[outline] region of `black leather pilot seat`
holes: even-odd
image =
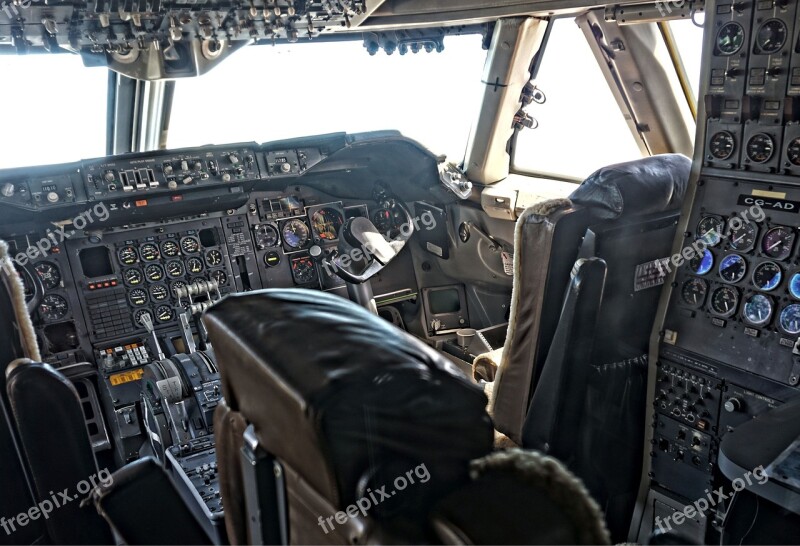
[[[499,538],[512,543],[605,543],[609,539],[599,509],[582,487],[557,461],[519,450],[513,453],[492,452],[493,426],[485,410],[486,394],[437,351],[353,303],[333,295],[300,289],[263,291],[230,296],[207,311],[204,319],[215,347],[227,405],[218,407],[215,418],[218,458],[228,535],[232,543],[344,544],[385,543],[493,543]],[[497,521],[510,524],[502,535],[491,532]],[[519,502],[500,504],[506,493]]]

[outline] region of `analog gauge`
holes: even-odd
[[[721,240],[723,229],[723,223],[721,219],[713,216],[706,216],[700,220],[697,227],[698,237],[708,246],[716,246]]]
[[[794,274],[791,278],[789,282],[789,292],[793,298],[800,300],[800,272]]]
[[[745,252],[752,250],[755,244],[757,235],[757,229],[753,224],[747,223],[735,229],[731,228],[729,224],[730,234],[730,247],[735,250]]]
[[[390,210],[384,208],[376,211],[373,215],[372,219],[373,223],[380,233],[387,234],[394,228],[392,214]]]
[[[717,50],[720,54],[725,56],[732,55],[738,52],[744,44],[745,34],[743,27],[739,24],[735,22],[727,22],[719,31],[716,40],[716,46]]]
[[[790,163],[796,166],[800,166],[800,136],[791,141],[787,147],[787,157]]]
[[[133,320],[135,324],[141,327],[144,327],[144,323],[142,321],[142,317],[145,315],[150,315],[152,321],[152,315],[149,309],[141,309],[134,312],[133,316]]]
[[[139,260],[137,251],[135,247],[129,245],[121,248],[118,252],[118,258],[121,264],[126,265],[126,266],[136,264]]]
[[[176,297],[178,296],[177,291],[179,289],[185,289],[186,287],[186,283],[182,281],[176,281],[171,284],[171,288],[173,293]]]
[[[171,258],[180,255],[180,247],[178,243],[174,240],[168,240],[161,243],[161,248],[162,254],[166,257]]]
[[[747,269],[747,264],[743,257],[737,254],[731,254],[724,257],[720,263],[719,268],[719,274],[721,278],[727,282],[734,283],[741,281],[745,276]]]
[[[144,261],[154,261],[160,259],[160,252],[158,248],[155,244],[150,243],[146,243],[140,247],[139,252],[140,255]]]
[[[152,264],[147,266],[145,270],[145,275],[150,282],[155,282],[163,280],[165,275],[164,270],[160,265],[156,264]]]
[[[188,271],[192,274],[196,274],[201,272],[204,268],[203,262],[199,258],[193,257],[186,260],[186,267]]]
[[[279,243],[279,237],[277,229],[270,224],[257,226],[254,230],[254,234],[256,246],[260,249],[264,249],[270,247],[276,247]]]
[[[714,262],[714,256],[707,248],[702,255],[695,255],[689,262],[689,266],[692,272],[698,275],[705,275],[713,268]]]
[[[268,251],[264,256],[264,262],[267,267],[274,267],[281,263],[281,259],[280,254],[276,251]]]
[[[753,272],[752,279],[754,285],[761,290],[766,291],[774,290],[781,283],[782,277],[782,269],[774,262],[763,262],[757,266]]]
[[[42,282],[44,288],[49,290],[57,288],[61,282],[61,275],[60,271],[56,265],[50,262],[41,262],[34,266],[34,270]]]
[[[693,307],[699,307],[704,304],[708,288],[707,284],[704,280],[696,278],[691,278],[684,283],[682,289],[681,294],[684,302]]]
[[[150,297],[155,301],[163,301],[169,298],[169,292],[167,287],[163,284],[155,284],[150,287]]]
[[[141,271],[137,268],[128,268],[123,273],[123,277],[127,285],[132,286],[136,286],[142,284],[144,278]]]
[[[61,296],[53,294],[49,294],[44,296],[38,308],[39,314],[44,320],[53,321],[61,319],[67,315],[69,308],[67,301]]]
[[[786,42],[787,34],[787,28],[783,21],[776,19],[772,19],[763,23],[756,34],[756,44],[761,53],[768,54],[772,54],[780,50]]]
[[[184,267],[183,263],[179,260],[172,260],[166,264],[166,271],[170,278],[176,278],[180,277],[184,275]]]
[[[735,313],[739,299],[739,295],[736,289],[728,286],[723,286],[714,291],[711,297],[711,310],[718,315],[725,317],[731,316]]]
[[[223,260],[223,256],[219,250],[211,250],[206,253],[205,259],[207,264],[211,267],[217,266],[221,264]]]
[[[761,243],[761,250],[764,255],[777,260],[784,260],[790,256],[795,237],[794,231],[786,227],[772,227],[763,237]]]
[[[775,149],[773,138],[765,133],[759,133],[751,137],[746,146],[746,155],[753,163],[764,163],[768,161],[773,157]]]
[[[743,308],[743,315],[746,320],[753,325],[758,326],[762,326],[769,322],[773,312],[773,305],[772,301],[769,297],[762,294],[752,294],[745,302]]]
[[[314,213],[311,218],[312,227],[319,238],[327,241],[331,241],[338,238],[339,231],[343,223],[343,218],[341,213],[333,208],[327,207],[319,210]]]
[[[800,304],[790,304],[783,309],[780,314],[779,321],[781,328],[787,333],[791,335],[796,335],[800,334]]]
[[[194,254],[200,251],[200,245],[199,241],[196,237],[192,236],[188,236],[181,239],[180,244],[181,250],[186,254]]]
[[[316,273],[313,260],[307,256],[305,257],[297,258],[292,260],[291,263],[292,274],[294,279],[297,284],[306,284],[314,281],[316,277]]]
[[[303,247],[307,244],[309,237],[309,230],[306,224],[300,220],[296,219],[287,221],[283,226],[282,231],[283,240],[288,247],[294,249],[298,249]]]
[[[709,142],[709,150],[714,159],[723,160],[730,158],[735,150],[735,138],[730,132],[722,131],[713,135]]]
[[[128,299],[133,306],[139,307],[147,304],[148,300],[148,294],[143,288],[137,288],[130,291],[128,295]]]
[[[224,270],[215,270],[210,273],[210,278],[218,283],[219,286],[223,286],[227,284],[228,277]]]
[[[156,318],[158,322],[163,323],[171,321],[174,317],[174,312],[173,308],[167,305],[160,305],[155,312]]]

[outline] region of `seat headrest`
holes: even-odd
[[[292,468],[337,507],[352,502],[366,485],[388,486],[397,475],[425,464],[432,480],[418,490],[435,491],[435,484],[468,479],[468,461],[491,451],[493,428],[485,409],[486,397],[456,366],[427,345],[362,308],[338,296],[303,289],[272,289],[230,296],[208,310],[204,318],[218,358],[226,403],[252,424],[263,447]]]
[[[641,215],[680,208],[688,185],[692,162],[689,158],[681,154],[663,154],[642,159],[613,165],[599,169],[589,176],[569,197],[573,203],[594,209],[598,217],[605,219],[614,219],[626,216]]]

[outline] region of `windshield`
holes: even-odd
[[[2,109],[0,139],[0,168],[60,163],[106,155],[107,92],[108,70],[104,68],[85,68],[79,56],[66,54],[49,55],[0,55],[0,72],[3,84],[0,88],[0,105]]]
[[[359,41],[245,47],[209,73],[198,78],[179,80],[176,85],[168,136],[168,147],[173,148],[225,142],[252,141],[261,142],[294,137],[343,131],[351,133],[376,130],[395,129],[425,145],[436,154],[445,154],[459,162],[463,158],[471,125],[480,108],[481,76],[486,55],[480,35],[446,37],[444,52],[387,55],[382,51],[371,57]]]

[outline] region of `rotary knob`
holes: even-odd
[[[282,163],[280,169],[282,172],[287,173],[291,172],[291,164],[287,163]]]
[[[55,192],[49,192],[46,197],[48,202],[53,203],[57,203],[59,200],[59,195]]]
[[[727,412],[732,413],[742,410],[742,405],[741,401],[736,398],[730,398],[724,403],[724,407]]]
[[[116,177],[113,171],[108,171],[104,174],[104,178],[106,182],[114,182]]]

